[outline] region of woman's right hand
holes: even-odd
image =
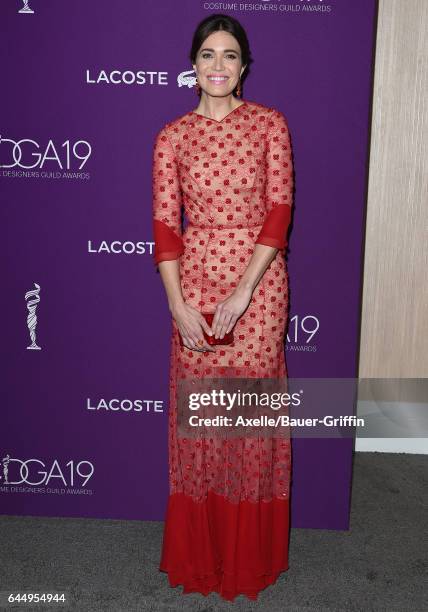
[[[178,307],[172,309],[172,315],[177,325],[183,341],[184,346],[192,350],[216,352],[216,349],[207,343],[203,335],[203,329],[208,335],[212,336],[212,331],[206,320],[198,310],[184,302]]]

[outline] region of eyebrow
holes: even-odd
[[[231,52],[235,53],[239,55],[239,52],[233,49],[225,49],[224,52]],[[204,51],[210,51],[215,52],[215,50],[210,48],[206,48],[204,49],[203,49],[199,52],[202,53]]]

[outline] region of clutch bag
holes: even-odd
[[[225,334],[223,338],[215,338],[214,336],[210,336],[203,330],[204,337],[209,345],[228,345],[234,342],[233,329],[230,332]],[[209,326],[211,327],[214,316],[214,313],[206,313],[202,312],[202,314],[206,320]]]
[[[225,334],[223,338],[216,338],[213,336],[209,336],[203,329],[203,334],[206,341],[210,346],[223,345],[228,345],[234,342],[233,330]],[[207,313],[201,312],[201,313],[207,322],[210,327],[211,327],[214,316],[215,313]],[[183,345],[182,337],[180,333],[180,343],[182,347]]]

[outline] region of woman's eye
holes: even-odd
[[[212,55],[209,53],[203,53],[202,56],[203,59],[207,59],[211,57]],[[227,54],[226,57],[232,59],[236,59],[237,56],[233,54]]]

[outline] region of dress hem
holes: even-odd
[[[252,589],[242,588],[238,587],[235,592],[224,588],[222,583],[227,575],[220,569],[214,574],[207,574],[203,576],[182,577],[182,571],[172,570],[161,564],[158,569],[161,572],[168,574],[169,585],[173,588],[179,586],[183,587],[182,595],[194,593],[202,594],[206,597],[212,593],[217,593],[224,599],[233,602],[236,597],[243,595],[255,602],[258,598],[258,594],[269,586],[274,585],[280,575],[289,569],[288,565],[270,574],[265,574],[257,576],[263,583]],[[235,579],[231,575],[230,579]]]
[[[252,504],[247,499],[234,504],[222,495],[209,490],[205,502],[201,504],[182,492],[170,495],[168,501],[162,552],[158,567],[160,571],[167,573],[171,587],[183,585],[183,594],[195,592],[205,595],[216,591],[223,599],[231,601],[241,594],[256,601],[258,592],[275,583],[279,575],[288,569],[289,499],[274,499],[269,503]]]

